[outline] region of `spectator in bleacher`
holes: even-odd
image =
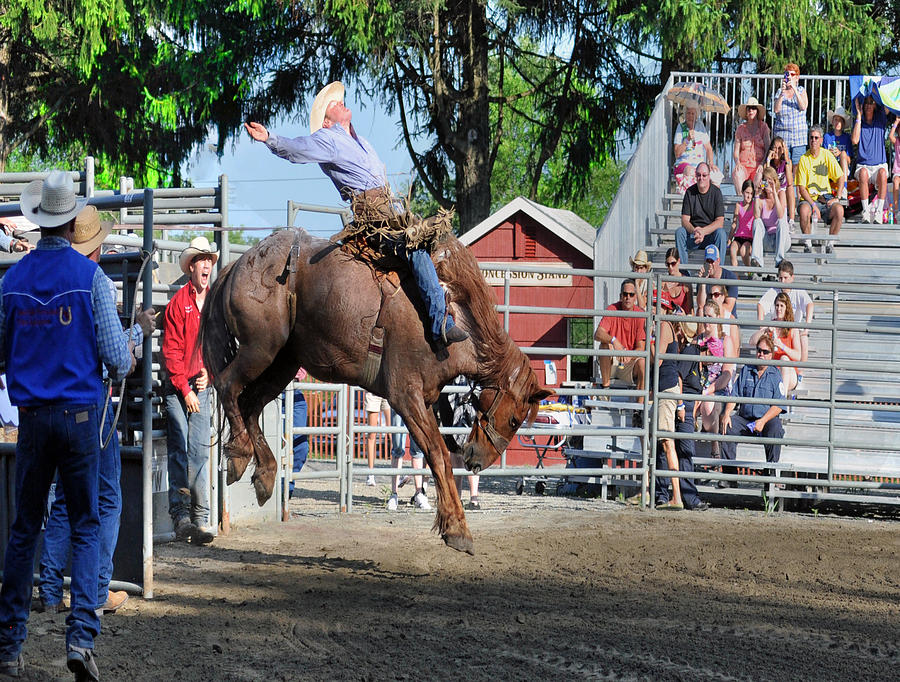
[[[679,354],[690,356],[677,361],[678,376],[681,382],[682,393],[696,395],[701,391],[700,363],[694,358],[699,358],[700,350],[695,342],[698,329],[697,323],[687,322],[675,323],[675,330]],[[694,440],[690,438],[681,438],[674,441],[679,470],[685,472],[694,472]],[[675,421],[675,432],[694,434],[694,401],[685,399],[684,403],[676,406]],[[680,485],[683,504],[686,509],[703,511],[710,507],[699,498],[694,480],[690,478],[681,478]],[[656,506],[665,505],[669,500],[669,479],[657,477],[656,488]],[[657,468],[663,468],[668,465],[665,453],[658,453]]]
[[[784,430],[780,418],[782,407],[775,405],[741,403],[736,411],[735,403],[726,403],[722,418],[722,434],[736,436],[747,435],[779,439],[784,437]],[[736,381],[731,395],[738,398],[757,398],[775,400],[783,400],[785,395],[781,375],[777,368],[763,364],[743,366]],[[775,346],[774,341],[770,335],[762,335],[756,343],[756,356],[761,361],[771,360]],[[780,458],[781,445],[776,443],[764,444],[766,462],[778,462]],[[733,441],[723,441],[721,447],[723,459],[735,460],[737,443]],[[722,488],[737,486],[735,481],[720,481],[718,485]],[[737,474],[736,469],[723,467],[723,473]]]
[[[776,172],[778,180],[778,191],[781,201],[787,208],[789,226],[793,232],[796,215],[796,200],[794,184],[794,166],[784,141],[782,137],[774,137],[770,146],[768,154],[768,165]]]
[[[661,288],[670,300],[687,315],[693,315],[694,306],[693,299],[693,288],[691,284],[668,281],[662,281]],[[665,260],[668,275],[674,277],[686,277],[691,276],[680,269],[681,262],[678,256],[677,248],[671,247],[666,251]]]
[[[897,135],[898,124],[900,124],[900,116],[894,119],[889,135],[889,138],[893,151],[892,183],[893,191],[893,220],[888,222],[896,223],[900,221],[900,211],[897,210],[900,205],[900,136]]]
[[[702,364],[701,372],[701,395],[727,395],[732,374],[723,371],[724,365],[720,362],[709,361]],[[701,333],[697,344],[703,355],[714,358],[721,358],[725,356],[725,341],[723,327],[719,322],[704,322],[701,326]],[[701,420],[701,430],[710,433],[718,433],[719,418],[722,408],[722,402],[702,401],[695,409]],[[722,310],[717,303],[711,301],[702,308],[704,316],[710,318],[723,318]],[[711,444],[713,456],[719,456],[719,444],[714,440]]]
[[[13,221],[7,218],[0,217],[0,249],[11,253],[18,252],[26,252],[35,248],[35,245],[30,243],[26,239],[14,237],[16,225]]]
[[[736,202],[729,237],[729,254],[732,267],[737,267],[739,254],[745,267],[750,265],[751,250],[753,239],[753,221],[758,210],[755,192],[754,182],[748,179],[744,181],[740,191],[741,201]]]
[[[724,227],[724,200],[721,190],[710,182],[710,166],[702,162],[697,169],[697,182],[685,192],[682,204],[681,224],[676,230],[675,239],[680,261],[686,265],[688,261],[688,251],[714,245],[718,247],[719,254],[727,250],[727,233]]]
[[[885,144],[885,135],[887,124],[887,109],[883,107],[879,108],[871,95],[865,98],[861,112],[858,98],[854,103],[856,118],[851,137],[851,142],[857,146],[857,163],[855,175],[860,187],[860,195],[862,202],[862,217],[865,222],[883,224],[883,210],[886,197],[888,172]],[[870,181],[874,181],[877,193],[875,201],[870,205],[869,188]]]
[[[678,193],[684,194],[686,190],[697,182],[697,172],[701,163],[710,164],[712,169],[712,181],[716,186],[721,183],[723,176],[721,172],[714,164],[714,156],[708,132],[699,120],[700,112],[698,103],[685,104],[684,121],[677,126],[674,136],[674,152],[675,160],[673,172]]]
[[[650,345],[653,365],[657,372],[657,431],[675,432],[676,414],[681,404],[682,418],[684,407],[680,400],[665,397],[665,393],[682,393],[682,380],[678,372],[678,361],[673,359],[657,360],[658,353],[676,354],[680,352],[681,345],[676,333],[675,325],[668,321],[660,321],[659,338]],[[679,465],[674,440],[670,438],[661,438],[658,445],[665,454],[663,464],[671,470],[678,470]],[[657,509],[670,510],[680,510],[684,508],[681,492],[680,478],[672,478],[672,499],[657,504]],[[662,294],[659,298],[660,306],[664,313],[671,314],[674,305]],[[656,297],[654,296],[653,304],[655,309]]]
[[[745,181],[750,180],[757,188],[762,178],[762,169],[770,142],[771,134],[768,126],[765,121],[766,112],[764,106],[758,102],[755,97],[750,97],[746,102],[740,105],[737,109],[738,118],[744,121],[736,129],[733,150],[733,168],[732,179],[736,194],[741,195]]]
[[[630,259],[631,271],[637,273],[649,273],[651,268],[651,262],[648,257],[646,251],[640,250]],[[635,282],[637,291],[637,305],[644,309],[647,309],[647,289],[648,279],[635,278]]]
[[[640,351],[646,349],[646,320],[640,317],[623,317],[603,316],[593,337],[604,350],[629,351]],[[602,389],[608,389],[612,378],[620,379],[634,385],[640,390],[644,388],[645,370],[645,362],[643,357],[619,357],[614,365],[612,356],[600,356],[598,363],[600,367]],[[636,287],[634,279],[627,279],[621,284],[619,301],[608,306],[607,311],[643,312],[642,308],[636,305]],[[635,422],[640,423],[641,412],[635,412]],[[642,397],[637,401],[643,403]]]
[[[720,284],[710,285],[710,301],[719,305],[723,318],[732,321],[729,323],[722,323],[722,330],[726,357],[738,357],[740,353],[741,339],[739,326],[736,322],[737,318],[733,311],[728,311],[724,304],[728,297],[728,293],[726,287]],[[734,377],[735,364],[725,364],[722,369],[732,377]]]
[[[781,86],[775,93],[773,109],[775,115],[773,129],[773,134],[783,138],[787,146],[792,163],[796,166],[806,150],[807,134],[808,127],[806,113],[808,106],[808,98],[804,87],[799,86],[799,66],[793,63],[787,63],[784,68],[784,78]]]
[[[829,225],[830,234],[835,235],[839,233],[843,222],[844,210],[838,199],[831,194],[831,182],[836,181],[840,187],[847,181],[841,168],[834,156],[822,148],[823,135],[821,127],[817,125],[811,128],[809,136],[810,148],[802,157],[796,169],[795,183],[802,199],[799,209],[801,231],[807,235],[811,233],[813,217],[820,218]],[[807,239],[805,243],[805,252],[812,252],[811,240]],[[833,252],[833,245],[829,242],[825,248],[828,253]]]
[[[834,111],[828,111],[828,119],[832,124],[832,132],[825,133],[823,143],[825,148],[832,153],[841,166],[846,182],[838,189],[838,197],[846,206],[847,194],[847,186],[846,181],[849,177],[850,155],[852,148],[851,137],[846,131],[850,124],[850,118],[843,106],[837,106]]]
[[[805,289],[797,288],[770,288],[763,295],[757,305],[758,320],[762,320],[767,317],[773,318],[775,311],[775,304],[776,296],[781,292],[785,293],[790,299],[791,307],[795,317],[800,316],[808,323],[812,322],[814,314],[814,302]],[[784,285],[791,285],[794,281],[794,269],[792,263],[784,259],[778,267],[778,279]],[[809,329],[799,329],[801,354],[800,360],[804,362],[808,360],[809,338]],[[797,381],[798,387],[802,382],[802,369],[797,368]]]
[[[756,267],[764,267],[764,252],[766,248],[774,251],[776,268],[790,247],[790,231],[783,199],[784,192],[779,191],[779,181],[775,170],[768,166],[763,173],[763,179],[755,206],[751,260],[751,264]]]
[[[702,278],[731,280],[738,281],[737,275],[731,271],[721,267],[720,251],[715,244],[706,247],[704,264],[698,272],[698,277]],[[719,303],[723,310],[729,313],[733,312],[737,301],[738,293],[738,287],[736,283],[726,285],[726,295],[725,300]],[[707,301],[707,283],[700,283],[697,288],[697,297],[696,308],[702,311]]]
[[[754,344],[758,341],[760,337],[767,334],[772,337],[774,345],[773,360],[801,361],[801,345],[799,328],[791,327],[771,326],[761,328],[751,336],[750,342]],[[794,322],[794,314],[790,299],[786,293],[781,292],[776,295],[772,320],[779,322]],[[792,367],[783,366],[779,368],[782,375],[785,395],[789,393],[797,387],[797,369]]]

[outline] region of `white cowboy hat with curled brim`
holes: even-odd
[[[651,262],[648,257],[646,251],[640,249],[634,256],[630,258],[630,264],[634,267],[641,266],[645,267],[651,265]]]
[[[20,207],[23,215],[30,221],[44,228],[56,228],[70,221],[83,209],[87,202],[87,198],[80,199],[76,196],[72,179],[69,173],[59,170],[52,170],[45,180],[38,180],[30,182],[20,196]]]
[[[755,97],[751,96],[746,102],[738,106],[737,111],[739,119],[747,119],[747,112],[748,108],[756,108],[758,112],[758,120],[762,121],[764,119],[766,112],[765,108]]]
[[[828,110],[827,115],[827,119],[830,124],[835,116],[839,116],[843,119],[844,123],[843,129],[846,130],[850,125],[850,117],[848,113],[844,108],[845,107],[838,105],[835,110]]]
[[[317,94],[312,105],[310,113],[310,135],[322,128],[326,110],[329,104],[334,101],[344,101],[345,89],[343,83],[339,81],[334,81],[321,89]]]
[[[74,249],[83,255],[90,256],[101,244],[110,233],[112,228],[112,223],[107,221],[101,221],[97,209],[93,206],[87,206],[76,216],[74,232],[71,244]]]
[[[190,265],[194,258],[199,255],[210,255],[214,266],[218,259],[218,253],[212,249],[207,238],[203,236],[199,236],[192,239],[188,247],[182,252],[179,262],[182,272],[186,275],[190,276]]]

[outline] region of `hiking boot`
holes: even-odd
[[[23,655],[20,653],[16,659],[8,661],[0,661],[0,675],[11,677],[19,677],[24,672],[25,664]]]
[[[425,494],[420,490],[413,497],[411,503],[418,509],[429,510],[432,508]]]
[[[193,528],[190,535],[190,540],[191,544],[204,545],[211,543],[214,539],[214,534],[209,529],[200,527],[195,524],[191,524]]]
[[[32,603],[31,610],[37,613],[42,613],[46,612],[53,613],[63,613],[69,610],[64,601],[54,602],[47,601],[45,597],[39,597],[33,600]]]
[[[447,329],[445,329],[442,335],[442,340],[446,346],[448,346],[454,343],[466,340],[470,336],[458,326],[454,326]]]
[[[177,541],[189,541],[191,534],[196,527],[187,517],[182,517],[175,522],[175,536]]]
[[[397,511],[399,502],[398,500],[398,496],[395,492],[394,494],[392,494],[387,503],[387,509],[390,511]]]
[[[96,609],[96,615],[101,616],[107,614],[113,614],[128,601],[129,597],[128,593],[124,591],[109,591],[108,598],[104,604]]]
[[[97,667],[92,649],[71,646],[68,651],[66,664],[69,670],[74,673],[76,682],[99,682],[99,672]]]

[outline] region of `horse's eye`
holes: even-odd
[[[509,422],[510,425],[512,429],[518,429],[520,425],[520,424],[519,420],[514,417],[510,417]]]

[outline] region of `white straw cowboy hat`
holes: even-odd
[[[630,262],[633,267],[641,266],[645,267],[651,265],[651,262],[648,257],[646,251],[642,250],[638,250],[634,256],[630,258]]]
[[[312,105],[310,113],[310,134],[314,133],[318,130],[322,128],[326,110],[329,104],[333,101],[344,101],[345,89],[343,83],[339,81],[334,81],[321,89],[317,94]]]
[[[832,123],[834,116],[839,116],[843,119],[844,123],[843,128],[845,132],[850,125],[850,117],[848,113],[843,106],[839,105],[835,110],[828,110],[827,115],[827,119],[828,123]]]
[[[761,121],[763,120],[766,114],[766,109],[755,97],[751,96],[746,102],[738,106],[737,111],[739,119],[747,119],[747,108],[756,108],[758,112],[757,119]]]
[[[113,223],[106,221],[101,222],[97,209],[93,206],[87,206],[76,216],[74,234],[71,246],[82,255],[88,256],[93,253],[110,233]]]
[[[52,170],[44,181],[38,180],[30,182],[20,196],[20,205],[23,216],[32,222],[44,228],[54,228],[65,224],[77,215],[87,203],[87,198],[77,199],[73,183],[69,173],[59,170]]]
[[[218,253],[212,249],[207,238],[203,236],[199,236],[192,239],[188,247],[182,252],[179,262],[182,272],[186,275],[190,276],[190,272],[189,268],[192,261],[197,255],[210,255],[214,266],[218,259]]]

